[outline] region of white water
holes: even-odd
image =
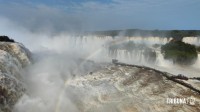
[[[107,51],[107,49],[103,47],[105,43],[113,43],[118,44],[130,41],[131,41],[135,42],[133,43],[144,44],[150,47],[155,44],[161,44],[161,45],[165,44],[171,40],[172,38],[166,39],[168,38],[154,37],[145,37],[147,38],[139,37],[122,37],[113,39],[110,37],[101,38],[97,37],[84,37],[87,41],[82,42],[83,46],[84,46],[86,47],[82,49],[87,49],[92,45],[94,44],[95,46],[93,51],[95,52],[97,50],[102,49],[98,52],[100,53],[97,53],[88,58],[88,59],[101,61],[103,61],[101,60],[110,62],[112,60],[111,59],[115,58],[122,62],[133,64],[149,66],[153,68],[155,68],[160,69],[164,71],[169,72],[176,75],[178,74],[182,74],[191,77],[197,77],[199,76],[200,68],[200,53],[196,62],[196,63],[190,66],[179,65],[173,64],[174,63],[170,60],[165,60],[163,57],[163,56],[160,51],[160,48],[154,49],[155,50],[157,55],[156,61],[157,62],[153,64],[146,61],[145,58],[146,58],[142,52],[144,51],[127,52],[124,50],[117,50],[117,55],[112,56],[107,54],[106,49]],[[184,42],[195,45],[200,45],[200,41],[199,37],[187,37],[183,39]],[[90,45],[87,48],[86,46]],[[91,54],[93,53],[92,51]]]
[[[149,63],[144,59],[146,58],[143,53],[143,51],[140,51],[128,52],[124,50],[117,50],[115,54],[116,55],[109,55],[109,51],[107,46],[113,45],[114,44],[118,44],[125,43],[129,41],[132,41],[137,44],[143,44],[151,48],[152,48],[152,45],[157,44],[161,44],[161,45],[165,44],[171,40],[173,38],[153,37],[125,37],[121,36],[113,38],[109,36],[104,37],[92,36],[87,36],[79,37],[71,35],[62,34],[62,35],[57,36],[50,38],[46,36],[36,35],[31,35],[29,42],[25,42],[25,46],[26,46],[34,52],[55,52],[61,54],[65,53],[69,54],[76,55],[76,56],[86,60],[93,60],[96,62],[111,62],[112,59],[117,59],[122,62],[133,64],[150,66],[151,67],[161,69],[168,72],[176,74],[181,74],[179,73],[189,76],[199,76],[200,68],[200,55],[197,56],[199,57],[195,64],[190,66],[182,66],[173,64],[171,60],[165,60],[160,52],[160,48],[153,48],[156,52],[157,56],[156,61],[156,63],[152,64],[153,63]],[[200,41],[199,37],[187,37],[183,39],[184,42],[196,45],[200,45]],[[40,36],[35,41],[35,36]],[[34,43],[31,42],[34,41]]]
[[[76,106],[83,102],[78,102],[78,104],[74,104],[73,101],[77,99],[83,99],[87,105],[96,105],[95,102],[88,102],[90,97],[91,97],[95,94],[109,92],[105,90],[107,85],[102,84],[102,88],[96,88],[94,85],[93,87],[84,83],[84,79],[87,83],[87,77],[86,79],[80,77],[88,72],[95,70],[96,66],[91,63],[88,64],[87,59],[92,60],[96,62],[111,62],[111,59],[115,58],[122,62],[134,64],[150,66],[150,67],[177,74],[181,73],[185,75],[192,76],[199,76],[200,70],[200,54],[197,61],[194,65],[185,67],[183,66],[174,65],[170,60],[164,60],[162,55],[158,48],[156,51],[158,56],[155,64],[149,63],[145,61],[145,57],[142,52],[143,51],[137,52],[127,53],[123,50],[117,50],[117,55],[111,56],[108,53],[108,49],[105,47],[110,44],[119,44],[130,40],[136,43],[142,43],[148,46],[155,44],[163,44],[167,43],[171,39],[156,37],[147,37],[149,38],[136,37],[126,38],[128,37],[119,36],[114,40],[108,36],[107,37],[89,36],[79,37],[67,34],[62,34],[54,36],[41,33],[39,34],[30,32],[25,28],[8,20],[0,19],[0,29],[4,34],[2,35],[7,35],[15,40],[24,44],[27,48],[31,50],[34,55],[36,59],[35,63],[22,71],[22,75],[27,92],[18,102],[15,106],[14,112],[79,112]],[[184,42],[191,43],[191,44],[200,45],[199,39],[196,36],[191,38],[183,38]],[[75,96],[70,85],[81,86],[81,91],[77,90]],[[114,78],[119,79],[119,73],[113,73]],[[97,79],[103,75],[107,75],[100,72],[99,75],[97,74]],[[107,106],[109,112],[109,108],[115,108],[117,105]],[[89,97],[84,97],[83,95],[84,93],[89,96]],[[80,64],[80,58],[83,59]],[[94,80],[94,78],[90,78],[90,80]],[[119,87],[118,89],[124,89]],[[141,104],[135,103],[139,105]]]
[[[159,48],[155,49],[157,55],[156,62],[157,63],[151,64],[153,63],[149,63],[144,59],[146,58],[142,52],[144,51],[142,51],[128,52],[124,50],[117,50],[117,51],[116,55],[108,55],[107,48],[103,46],[105,46],[105,44],[111,43],[118,44],[127,42],[131,40],[135,43],[142,44],[144,44],[150,47],[155,44],[161,44],[161,45],[165,44],[171,40],[173,38],[167,39],[168,38],[154,37],[149,37],[145,38],[141,37],[122,37],[113,39],[110,37],[101,38],[99,37],[84,37],[84,41],[77,40],[77,43],[81,43],[80,46],[81,51],[85,51],[84,50],[88,51],[89,55],[87,58],[88,59],[97,61],[102,62],[102,61],[109,62],[114,58],[119,60],[119,61],[127,63],[140,65],[144,65],[159,69],[175,74],[183,74],[190,77],[199,76],[200,68],[200,55],[198,55],[198,59],[194,65],[188,66],[182,66],[173,64],[173,62],[169,60],[165,60],[162,55]],[[200,45],[200,42],[198,37],[187,37],[183,39],[184,42],[196,45]]]
[[[80,104],[74,104],[75,98],[81,99],[84,101],[90,101],[89,97],[93,97],[93,94],[105,92],[103,87],[99,90],[84,83],[79,84],[79,81],[86,80],[81,78],[83,75],[95,70],[96,66],[90,63],[88,64],[87,60],[93,60],[98,63],[107,62],[111,62],[112,59],[115,58],[122,62],[133,64],[150,66],[150,67],[177,74],[181,73],[188,76],[199,76],[199,70],[200,60],[198,59],[196,64],[188,67],[175,65],[169,60],[164,60],[162,55],[159,49],[155,49],[157,54],[156,63],[153,64],[146,62],[144,54],[142,52],[137,50],[131,53],[124,50],[117,50],[116,56],[109,55],[109,51],[107,46],[111,44],[118,44],[126,42],[130,40],[136,43],[144,44],[151,47],[154,44],[165,44],[170,40],[166,38],[152,37],[147,38],[135,37],[130,38],[124,37],[117,38],[113,40],[112,37],[103,37],[92,36],[78,37],[71,35],[61,35],[50,38],[46,36],[40,36],[41,38],[36,39],[32,38],[29,40],[34,40],[34,45],[30,42],[25,44],[35,55],[37,60],[35,64],[34,64],[24,71],[23,76],[26,86],[27,90],[27,94],[22,97],[16,105],[14,112],[64,112],[67,110],[71,112],[79,112],[79,110],[76,106]],[[77,96],[74,95],[72,85],[79,86],[83,86],[81,90],[77,90],[76,94]],[[109,107],[103,110],[108,110],[111,108]],[[189,43],[192,41],[184,40]],[[77,61],[81,58],[81,62]],[[91,101],[91,105],[97,105],[93,104]],[[101,74],[97,77],[101,77]],[[87,95],[83,93],[88,93]]]

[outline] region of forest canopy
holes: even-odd
[[[198,57],[198,52],[197,54],[196,47],[194,45],[188,44],[181,41],[172,41],[166,44],[161,47],[161,51],[163,54],[165,59],[169,59],[173,60],[174,63],[179,64],[189,65],[194,63]]]
[[[0,36],[0,42],[15,42],[15,41],[7,36]]]
[[[129,29],[125,30],[117,30],[101,31],[88,32],[85,34],[92,35],[107,36],[111,36],[113,37],[121,35],[130,37],[133,36],[137,36],[146,37],[150,36],[157,37],[166,37],[170,38],[171,37],[176,38],[180,38],[180,39],[184,37],[191,37],[200,36],[200,30],[148,30],[132,29]]]

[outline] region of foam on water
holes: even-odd
[[[26,70],[23,76],[26,80],[28,95],[23,96],[16,105],[15,112],[26,112],[27,109],[40,112],[63,112],[69,109],[69,111],[77,112],[82,109],[89,112],[93,110],[97,107],[108,111],[118,102],[125,101],[129,101],[130,97],[134,97],[131,93],[137,91],[129,88],[125,90],[123,86],[119,84],[125,78],[124,76],[129,77],[133,69],[132,68],[130,73],[126,72],[127,76],[120,73],[125,72],[124,68],[119,68],[116,73],[115,68],[108,68],[111,70],[101,71],[101,67],[88,60],[94,60],[96,64],[106,62],[110,63],[112,59],[117,59],[121,62],[132,64],[148,66],[175,74],[182,74],[190,76],[197,76],[200,71],[199,66],[200,62],[199,58],[194,65],[185,67],[186,66],[179,66],[172,63],[172,61],[164,59],[159,47],[157,48],[151,47],[155,44],[165,44],[171,40],[167,38],[155,37],[144,38],[140,37],[119,37],[113,38],[109,36],[105,37],[93,36],[84,36],[82,37],[70,35],[62,35],[51,38],[45,37],[35,39],[35,44],[31,50],[38,58],[35,63]],[[134,43],[147,46],[156,52],[157,56],[154,64],[149,61],[144,53],[144,49],[133,48],[132,52],[122,49],[118,49],[111,55],[109,50],[109,46],[114,45],[119,45],[130,41],[134,41]],[[89,75],[89,73],[95,71],[100,71],[97,73]],[[129,87],[137,86],[138,83],[136,83]],[[185,42],[195,42],[186,39]],[[123,92],[128,90],[127,94]],[[107,102],[111,102],[107,106]],[[104,102],[104,106],[100,105]],[[121,93],[124,94],[122,98]],[[134,102],[138,104],[141,102]],[[145,90],[151,89],[150,87]],[[114,109],[109,111],[115,111]],[[121,78],[122,75],[124,78]]]

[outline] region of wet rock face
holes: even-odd
[[[22,45],[18,43],[2,42],[0,42],[0,112],[10,112],[12,108],[17,101],[23,94],[25,90],[21,81],[20,80],[20,70],[31,63],[30,51],[29,51]]]
[[[7,52],[11,55],[13,56],[11,57],[17,58],[17,60],[21,63],[22,67],[24,67],[30,64],[31,62],[31,55],[30,51],[21,44],[19,43],[2,42],[1,42],[0,43],[0,50],[3,50]]]
[[[155,71],[141,68],[124,66],[112,66],[112,65],[103,69],[92,73],[94,74],[89,74],[82,77],[78,77],[74,79],[68,81],[66,85],[66,91],[71,92],[71,97],[72,102],[76,105],[80,112],[161,112],[159,111],[166,112],[184,111],[191,112],[195,112],[200,111],[200,96],[193,92],[189,89],[172,81],[168,80],[163,76]],[[195,105],[183,104],[167,104],[167,98],[188,98],[191,97],[195,98]],[[63,105],[58,106],[62,107]],[[198,85],[200,86],[199,82]]]

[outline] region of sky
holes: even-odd
[[[156,29],[165,30],[177,29],[190,30],[200,30],[200,0],[0,0],[0,21],[5,20],[17,25],[20,27],[23,27],[33,32],[42,32],[47,31],[54,32],[77,31],[87,31],[106,30],[129,29],[148,29],[152,30]]]

